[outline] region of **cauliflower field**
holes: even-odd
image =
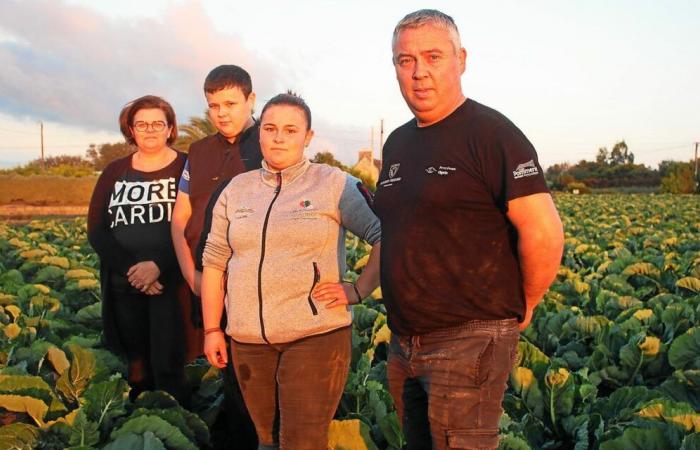
[[[531,326],[521,336],[517,365],[512,372],[503,407],[501,449],[700,449],[700,201],[694,196],[615,195],[583,196],[560,195],[555,198],[566,230],[566,247],[558,278],[535,313]],[[165,392],[145,392],[134,403],[128,402],[124,361],[101,347],[101,323],[97,257],[86,242],[84,218],[66,221],[33,221],[23,225],[0,224],[0,449],[147,449],[181,449],[220,448],[213,429],[223,401],[222,376],[201,359],[187,367],[195,392],[191,411],[183,408]],[[329,448],[362,449],[400,449],[403,443],[392,400],[386,388],[386,345],[390,336],[379,289],[361,305],[354,306],[352,366],[345,391],[331,428]],[[355,278],[365,262],[368,247],[350,235],[347,239],[349,278]]]

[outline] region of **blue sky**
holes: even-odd
[[[391,63],[390,35],[398,19],[417,8],[434,7],[455,17],[468,57],[463,83],[465,95],[502,111],[523,130],[538,150],[542,165],[593,158],[598,148],[625,139],[638,161],[653,166],[663,159],[689,160],[693,155],[693,142],[700,140],[700,39],[697,32],[700,2],[619,1],[615,2],[501,1],[487,2],[461,1],[302,1],[233,2],[192,0],[176,1],[3,0],[0,4],[0,142],[0,164],[23,162],[39,156],[39,120],[44,122],[47,154],[83,154],[89,144],[119,141],[117,116],[122,104],[147,93],[162,95],[174,105],[181,123],[205,109],[201,86],[205,74],[217,64],[236,63],[251,71],[260,109],[267,98],[289,88],[305,96],[313,111],[316,135],[308,154],[328,149],[347,164],[354,161],[359,148],[371,146],[371,127],[375,127],[374,148],[379,145],[379,121],[383,118],[387,133],[411,117],[399,93]]]

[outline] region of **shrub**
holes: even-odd
[[[576,194],[587,194],[591,193],[591,192],[590,188],[585,185],[584,183],[580,182],[572,182],[566,185],[566,187],[567,192],[568,192]]]

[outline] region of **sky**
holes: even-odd
[[[306,154],[329,150],[346,165],[355,163],[359,149],[372,147],[379,157],[380,123],[384,123],[385,136],[412,117],[399,92],[391,59],[391,33],[402,16],[420,8],[436,8],[454,17],[468,56],[462,84],[465,95],[504,113],[527,135],[537,149],[541,165],[594,159],[598,149],[624,139],[638,162],[654,167],[663,159],[690,160],[700,135],[700,43],[697,25],[700,1],[672,1],[508,1],[318,0],[290,1],[122,0],[1,0],[0,11],[0,166],[9,167],[40,157],[40,121],[44,127],[45,155],[84,154],[89,145],[121,141],[117,120],[122,105],[145,94],[163,95],[174,107],[180,123],[203,114],[206,106],[201,86],[208,71],[220,64],[239,64],[251,73],[259,112],[267,99],[290,88],[304,97],[311,108],[316,135]]]

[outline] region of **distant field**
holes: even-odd
[[[0,175],[0,205],[22,205],[59,207],[68,206],[87,206],[97,178],[93,176],[83,177],[68,177],[44,175],[27,176],[9,175]]]

